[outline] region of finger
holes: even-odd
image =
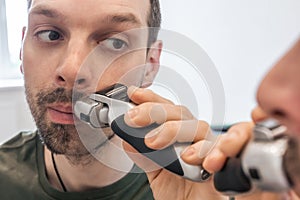
[[[205,121],[191,120],[184,121],[169,121],[157,128],[148,133],[145,138],[145,144],[149,147],[153,149],[162,149],[166,147],[171,145],[176,142],[183,143],[194,143],[205,139],[209,141],[215,141],[216,137],[211,131],[209,125]]]
[[[258,122],[263,120],[267,118],[268,116],[262,109],[262,108],[258,106],[254,109],[253,110],[251,114],[251,116],[254,122]]]
[[[252,130],[254,126],[254,124],[250,122],[246,122],[244,123],[240,123],[235,125],[229,129],[227,133],[223,134],[219,139],[217,146],[227,157],[233,157],[237,156],[238,152],[239,154],[246,143],[248,143],[252,135]]]
[[[156,103],[148,102],[139,105],[130,110],[125,114],[125,118],[124,119],[126,123],[130,126],[136,127],[142,126],[146,126],[155,122],[159,124],[161,124],[167,121],[174,120],[185,120],[194,119],[194,116],[192,114],[186,107],[177,105],[162,103]]]
[[[241,123],[237,124],[230,128],[228,132],[220,136],[216,145],[212,151],[206,157],[203,162],[203,167],[210,172],[212,172],[219,171],[225,163],[226,159],[230,157],[235,157],[239,154],[250,139],[252,134],[252,129],[254,125],[255,124],[248,122],[250,123]]]
[[[181,155],[181,157],[183,160],[185,162],[189,164],[196,165],[201,165],[205,157],[210,151],[214,145],[214,142],[205,140],[202,140],[198,142],[193,144],[186,149]]]
[[[210,173],[214,173],[221,170],[227,159],[228,158],[223,152],[216,148],[211,151],[208,156],[204,158],[204,160],[202,164],[203,168],[209,172]]]
[[[133,102],[137,104],[141,104],[147,102],[153,102],[160,103],[173,104],[173,102],[165,98],[160,96],[161,95],[156,94],[152,91],[148,89],[135,87],[136,86],[130,86],[127,92],[129,97]]]

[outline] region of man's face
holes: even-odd
[[[280,120],[280,122],[288,127],[290,133],[297,137],[300,142],[300,39],[293,48],[286,54],[283,57],[272,69],[267,75],[262,82],[258,90],[257,97],[259,103],[263,110],[270,116]]]
[[[154,65],[158,64],[159,54],[154,58],[148,55],[145,49],[137,50],[121,56],[129,45],[131,38],[125,34],[118,34],[125,31],[143,27],[147,27],[147,21],[150,4],[148,0],[39,0],[33,0],[29,13],[28,26],[23,40],[22,55],[22,69],[24,76],[27,100],[41,135],[48,148],[54,152],[72,155],[86,153],[79,139],[74,123],[72,108],[72,91],[74,87],[81,97],[87,88],[93,87],[90,91],[99,90],[117,82],[130,71],[137,66],[143,65],[150,62]],[[102,70],[99,80],[95,78],[95,69],[80,69],[85,59],[97,45],[101,49],[99,57],[105,59],[105,56],[117,58],[107,68]],[[134,85],[140,85],[145,74],[142,69],[135,72],[135,76],[131,76],[129,84]],[[92,84],[91,80],[98,80]],[[144,44],[148,43],[145,38]]]

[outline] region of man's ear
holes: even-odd
[[[22,61],[23,57],[23,43],[25,35],[26,29],[26,27],[23,27],[22,30],[22,42],[19,54],[19,57],[20,61]],[[23,74],[23,72],[24,72],[22,63],[21,63],[20,68],[21,73]]]
[[[163,44],[162,41],[158,40],[151,45],[151,46],[148,51],[147,57],[145,70],[144,73],[144,78],[141,87],[147,87],[151,85],[158,72],[160,65],[160,58]]]

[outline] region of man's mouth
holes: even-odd
[[[58,124],[74,124],[74,118],[73,114],[72,107],[71,105],[61,104],[54,104],[56,105],[51,105],[47,107],[47,114],[51,122]]]

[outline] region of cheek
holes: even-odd
[[[116,60],[98,77],[98,88],[104,88],[116,83],[121,83],[128,86],[132,85],[139,86],[142,81],[144,74],[145,61],[146,57],[141,55],[143,54],[130,54]]]
[[[39,85],[41,80],[45,80],[45,77],[43,77],[47,74],[46,72],[41,70],[41,68],[39,68],[40,65],[38,61],[38,58],[34,58],[34,56],[24,56],[23,62],[22,64],[23,66],[24,80],[27,85],[31,87],[38,87],[33,85]]]
[[[41,88],[45,85],[47,81],[51,80],[51,76],[55,75],[54,74],[53,66],[55,66],[54,61],[56,59],[53,59],[49,57],[40,51],[39,50],[35,50],[32,46],[28,45],[24,45],[23,56],[22,64],[25,83],[27,83],[28,86],[37,88]]]

